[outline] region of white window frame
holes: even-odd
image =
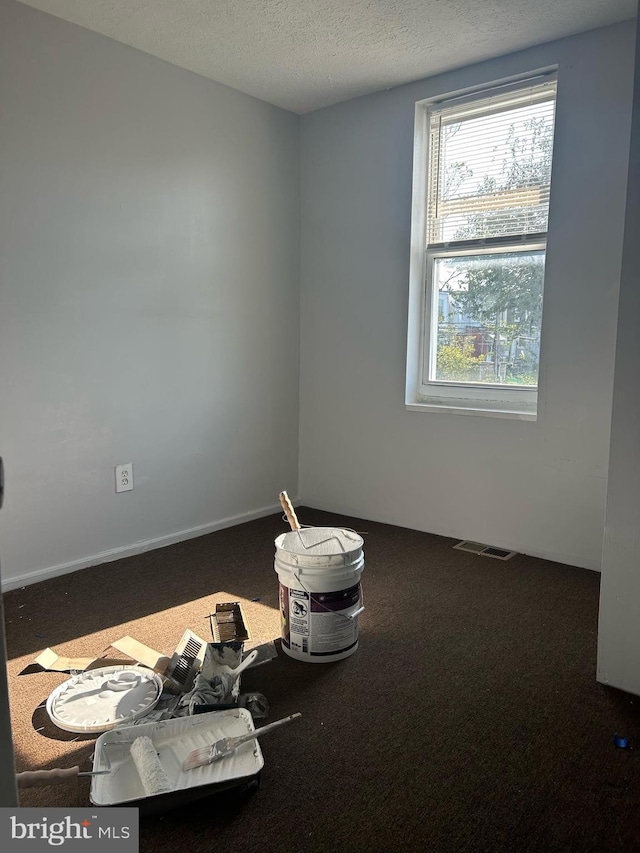
[[[471,240],[427,247],[427,186],[429,166],[429,112],[455,97],[445,96],[416,103],[413,173],[409,311],[407,346],[406,405],[408,410],[452,412],[462,414],[495,416],[536,421],[538,406],[538,387],[506,387],[502,385],[474,384],[428,379],[429,350],[437,346],[436,336],[432,334],[433,305],[437,305],[438,292],[433,281],[433,266],[436,258],[513,252],[544,251],[546,260],[547,232],[533,234]],[[493,85],[460,97],[460,102],[485,99],[497,90],[506,91],[529,87],[537,81],[556,78],[555,69],[545,69],[505,84]]]

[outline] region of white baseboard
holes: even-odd
[[[282,511],[279,503],[252,511],[177,532],[104,551],[88,557],[27,573],[2,582],[2,592],[4,592],[96,565],[143,553],[214,532],[223,529],[261,518]],[[294,506],[300,506],[299,498],[291,501]]]
[[[452,539],[463,540],[467,539],[476,542],[486,542],[485,538],[478,538],[450,530],[445,531],[423,527],[409,527],[387,516],[383,517],[376,514],[368,514],[365,518],[357,512],[338,504],[328,505],[321,501],[310,498],[304,498],[304,507],[360,519],[364,522],[368,520],[373,522],[382,523]],[[573,554],[553,551],[534,547],[530,548],[522,543],[501,540],[498,547],[521,554],[545,560],[601,573],[601,565],[596,563],[592,560],[582,558]]]

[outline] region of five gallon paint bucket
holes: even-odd
[[[347,529],[326,527],[308,527],[282,534],[275,539],[276,550],[274,568],[278,575],[283,649],[288,656],[308,662],[330,662],[340,660],[354,653],[358,647],[358,615],[363,609],[360,579],[364,566],[363,538],[355,532]]]

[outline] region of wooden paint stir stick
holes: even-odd
[[[293,507],[286,491],[282,491],[279,495],[280,502],[288,522],[289,522],[290,526],[293,531],[300,530],[301,526],[298,520]]]

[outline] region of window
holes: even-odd
[[[555,74],[546,74],[530,80],[440,102],[424,102],[417,104],[412,236],[411,289],[407,389],[407,404],[462,409],[471,413],[496,412],[507,416],[536,417],[545,260],[552,160],[556,88]]]

